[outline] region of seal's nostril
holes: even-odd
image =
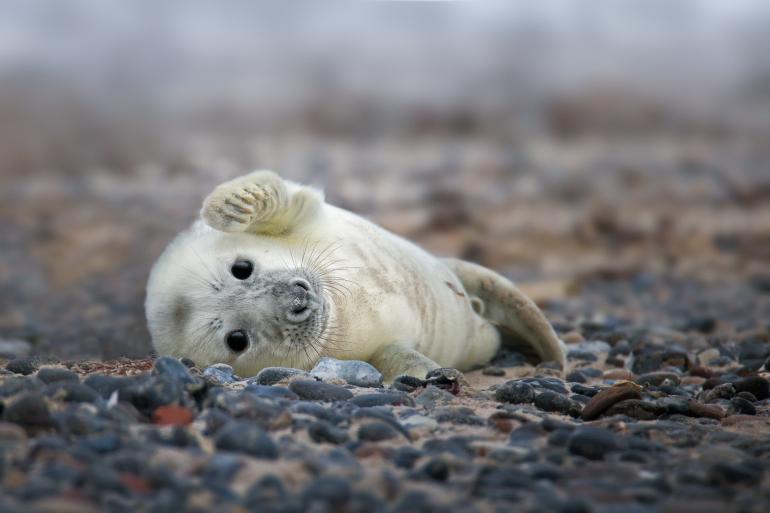
[[[305,290],[306,291],[310,291],[310,284],[307,280],[300,278],[293,278],[289,283],[291,287],[298,287]]]
[[[242,330],[236,330],[227,334],[225,341],[228,348],[234,352],[242,352],[247,348],[249,340],[247,334]]]

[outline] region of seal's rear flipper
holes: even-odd
[[[557,361],[564,366],[565,358],[563,346],[552,327],[538,307],[511,282],[502,276],[482,266],[456,259],[443,259],[444,263],[458,276],[468,294],[479,299],[481,304],[474,305],[474,309],[483,317],[497,327],[501,334],[501,341],[504,346],[513,348],[541,361]]]

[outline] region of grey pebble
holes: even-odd
[[[367,362],[356,360],[341,360],[325,357],[320,359],[313,369],[310,371],[310,375],[322,380],[339,379],[343,380],[349,384],[361,387],[378,387],[382,385],[383,377],[381,373],[374,367]]]

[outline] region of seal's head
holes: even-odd
[[[281,240],[269,237],[220,232],[198,223],[170,244],[153,268],[147,287],[146,314],[154,345],[161,354],[190,358],[200,366],[222,363],[231,364],[239,375],[249,376],[268,366],[310,367],[319,356],[329,339],[328,326],[332,301],[328,298],[322,270],[291,255]]]

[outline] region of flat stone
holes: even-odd
[[[359,440],[368,441],[382,441],[398,437],[398,432],[389,424],[382,422],[369,422],[360,426],[357,436]]]
[[[38,379],[47,384],[63,381],[72,381],[76,382],[80,380],[77,374],[71,370],[59,367],[41,367],[38,371],[36,375]]]
[[[297,380],[289,384],[289,389],[301,398],[306,400],[331,402],[334,401],[345,401],[351,399],[353,396],[352,392],[340,386],[335,385],[312,380]]]
[[[367,362],[356,360],[341,360],[325,357],[320,359],[313,369],[309,372],[312,376],[325,381],[333,379],[340,379],[352,385],[362,387],[378,387],[382,385],[383,377],[381,373],[374,367]]]
[[[310,378],[310,375],[300,369],[281,367],[268,367],[263,369],[253,378],[246,381],[250,384],[267,385],[272,385],[286,379],[296,376],[300,376]]]
[[[398,405],[414,406],[415,402],[413,398],[402,392],[396,391],[392,392],[374,393],[358,395],[349,400],[349,402],[360,407],[369,407],[391,405],[399,406]]]

